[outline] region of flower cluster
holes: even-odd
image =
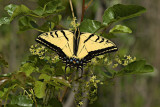
[[[58,55],[54,53],[55,52],[46,48],[44,48],[46,47],[40,44],[34,44],[36,45],[32,45],[30,48],[30,51],[32,55],[38,55],[40,59],[45,59],[43,60],[49,61],[49,60],[54,63],[55,63],[60,60],[59,59]]]
[[[130,55],[126,56],[128,55],[124,55],[122,58],[116,57],[115,60],[118,64],[125,66],[132,62],[134,62],[136,59],[136,57],[131,57]]]
[[[81,24],[80,23],[76,23],[76,19],[77,21],[76,17],[74,17],[69,26],[70,26],[69,30],[75,30],[75,28],[79,28],[77,27]]]
[[[76,101],[77,105],[77,106],[81,106],[83,105],[83,101],[86,97],[90,102],[91,103],[93,103],[97,98],[97,94],[98,84],[103,84],[100,80],[99,81],[95,75],[92,75],[89,79],[88,81],[84,80],[83,81],[81,80],[80,79],[79,86],[75,92],[76,93],[75,96]]]
[[[36,55],[38,55],[40,59],[44,59],[46,51],[47,51],[44,46],[37,44],[33,45],[30,47],[30,50],[31,54]]]

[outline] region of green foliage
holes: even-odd
[[[32,107],[33,103],[31,99],[26,96],[20,95],[18,96],[12,96],[11,100],[11,104],[20,106],[21,107]]]
[[[109,32],[112,33],[132,33],[132,30],[126,26],[121,25],[117,25],[113,27]]]
[[[151,65],[147,65],[145,60],[137,60],[139,61],[135,61],[131,63],[126,66],[120,71],[119,71],[117,75],[134,74],[142,73],[146,73],[153,72],[154,71],[152,66]]]
[[[115,5],[109,8],[104,12],[103,19],[103,24],[105,25],[109,25],[113,23],[114,22],[115,22],[126,19],[132,18],[136,16],[138,16],[145,12],[146,10],[144,7],[136,5],[128,5],[119,4]]]
[[[45,82],[37,81],[35,81],[35,85],[34,89],[36,97],[41,98],[43,98],[45,96],[46,84]]]
[[[27,61],[23,62],[20,67],[19,70],[13,73],[0,75],[0,98],[8,104],[7,107],[18,107],[33,107],[37,106],[39,107],[43,106],[52,107],[53,105],[57,107],[62,107],[63,95],[60,94],[66,90],[64,89],[69,89],[74,90],[75,94],[75,101],[78,106],[83,105],[83,99],[86,98],[92,103],[97,99],[97,92],[99,84],[102,84],[106,82],[110,82],[113,78],[117,76],[121,76],[131,74],[137,74],[142,73],[153,72],[153,66],[146,64],[146,60],[138,60],[134,57],[124,55],[122,56],[119,52],[114,55],[102,55],[95,58],[84,69],[85,72],[80,78],[78,72],[75,72],[75,69],[66,70],[68,71],[65,74],[64,68],[65,66],[62,62],[58,57],[58,55],[49,49],[39,44],[31,45],[30,51],[32,55],[28,56]],[[8,24],[16,18],[18,19],[19,31],[26,31],[32,29],[42,32],[52,31],[51,30],[58,26],[62,18],[60,12],[65,9],[60,0],[38,0],[37,3],[38,5],[35,10],[30,10],[27,6],[23,5],[18,5],[10,4],[6,6],[4,10],[6,10],[9,16],[0,18],[0,26],[4,24]],[[141,14],[145,12],[145,8],[135,5],[127,5],[117,4],[105,10],[103,17],[103,23],[95,20],[86,19],[79,25],[79,23],[75,23],[76,18],[75,17],[71,23],[72,29],[78,26],[81,32],[85,32],[94,33],[103,29],[102,33],[101,31],[102,36],[109,38],[114,38],[116,33],[132,33],[132,30],[126,26],[122,25],[116,25],[111,29],[110,29],[108,34],[103,32],[112,24],[119,21],[126,19],[132,18]],[[8,63],[0,56],[0,68],[8,67]],[[39,20],[43,20],[43,24],[39,25]],[[73,85],[78,84],[78,88]],[[7,103],[8,99],[11,103]]]
[[[39,26],[35,23],[37,22],[32,18],[27,16],[22,16],[24,17],[20,17],[19,20],[18,24],[19,26],[19,30],[22,31],[28,30],[31,29],[36,28]]]
[[[19,71],[20,72],[25,72],[26,76],[30,76],[31,73],[37,70],[33,63],[27,63],[23,64]]]
[[[8,67],[8,62],[6,62],[4,58],[0,55],[0,66],[3,67]]]
[[[101,28],[101,22],[93,20],[87,19],[88,20],[84,20],[81,24],[80,27],[80,31],[83,32],[95,33],[97,31]]]
[[[10,18],[8,17],[4,17],[0,18],[0,26],[4,24],[9,24],[10,22]]]

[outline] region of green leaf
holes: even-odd
[[[59,4],[60,3],[56,0],[49,2],[44,6],[45,13],[54,13],[56,10]]]
[[[54,23],[48,21],[46,22],[41,26],[38,28],[40,30],[44,32],[46,32],[51,31],[49,30],[55,26],[53,25]]]
[[[112,33],[107,33],[109,34],[104,33],[100,36],[102,36],[108,39],[117,38],[117,36]]]
[[[122,75],[131,74],[146,73],[153,72],[154,70],[152,66],[151,65],[147,65],[145,60],[138,60],[140,61],[135,61],[131,63],[126,66],[120,71],[116,74],[118,75]]]
[[[17,7],[19,6],[14,4],[10,4],[8,5],[3,9],[6,10],[9,15],[9,16],[13,16],[12,15]]]
[[[0,97],[1,99],[4,95],[4,92],[2,91],[0,91]]]
[[[112,23],[115,22],[126,19],[135,17],[140,15],[146,11],[146,9],[144,7],[136,5],[129,5],[117,4],[111,7],[106,10],[105,11],[103,17],[103,23],[106,27],[107,26]]]
[[[106,65],[98,65],[94,67],[95,71],[99,74],[100,74],[101,79],[106,78],[113,78],[114,74],[115,71],[107,68],[107,67],[104,66]]]
[[[132,33],[132,30],[126,26],[121,25],[117,25],[113,27],[109,32],[112,33]]]
[[[54,25],[56,25],[61,21],[62,17],[61,15],[56,15],[52,17],[51,17],[48,19],[47,20],[56,24]]]
[[[70,87],[71,86],[69,82],[63,78],[61,77],[53,77],[52,80],[54,80],[55,83],[59,83],[68,87]]]
[[[42,7],[38,7],[38,8],[32,11],[33,13],[39,16],[41,16],[45,13],[44,12]]]
[[[6,62],[4,58],[0,55],[0,67],[8,67],[8,62]]]
[[[43,98],[45,95],[46,83],[40,81],[36,81],[35,84],[34,90],[35,94],[38,98]]]
[[[45,5],[49,2],[54,1],[52,0],[38,0],[38,4],[39,6],[44,7],[44,5]]]
[[[23,31],[35,28],[39,27],[38,26],[36,23],[36,21],[30,17],[26,16],[22,16],[24,17],[19,18],[19,23],[18,21],[19,27],[19,31]]]
[[[31,10],[27,7],[24,5],[18,5],[15,10],[14,10],[10,20],[12,21],[14,18],[20,15],[26,14],[24,15],[26,15],[32,12],[31,11]]]
[[[64,70],[62,69],[63,63],[62,61],[59,61],[55,63],[55,74],[56,76],[60,76],[65,74]]]
[[[33,104],[31,99],[28,98],[28,96],[18,95],[20,96],[12,96],[11,103],[12,104],[16,104],[22,107],[32,107]]]
[[[47,107],[53,107],[53,105],[56,107],[63,107],[61,102],[56,99],[57,98],[53,98],[49,100],[48,105]]]
[[[15,104],[7,104],[6,107],[22,107]]]
[[[55,70],[53,66],[52,68],[50,65],[45,64],[41,70],[39,71],[42,73],[48,73],[53,74]]]
[[[24,73],[28,76],[30,76],[31,73],[37,70],[35,66],[33,65],[35,64],[30,63],[26,63],[21,66],[23,67],[21,67],[19,72],[26,72]]]
[[[80,31],[83,32],[94,33],[99,30],[102,26],[101,27],[101,22],[93,20],[87,19],[88,20],[84,20],[81,24],[80,27]]]
[[[51,76],[50,76],[46,74],[41,74],[39,77],[39,79],[43,79],[45,81],[50,81],[51,80]]]
[[[58,6],[56,10],[57,13],[62,11],[66,9],[65,8],[64,6]]]
[[[0,20],[0,26],[4,24],[9,24],[10,22],[10,18],[8,17],[1,17]]]

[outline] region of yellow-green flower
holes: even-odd
[[[111,67],[114,68],[115,68],[119,65],[117,64],[115,64]]]
[[[83,105],[83,104],[82,100],[80,103],[79,101],[79,105]]]
[[[127,59],[130,60],[131,58],[130,54],[128,57],[127,55]]]

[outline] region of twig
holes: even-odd
[[[85,6],[85,10],[90,6],[93,1],[94,0],[90,0],[86,7]]]
[[[70,5],[73,18],[75,17],[73,9],[72,1],[70,0],[69,1]]]
[[[67,92],[68,88],[69,87],[65,87],[64,91],[63,92],[62,96],[59,100],[61,101],[59,102],[62,102]]]
[[[69,1],[70,5],[72,14],[73,19],[75,28],[76,31],[76,22],[75,19],[76,21],[73,9],[72,1],[70,0]]]
[[[93,0],[90,0],[88,4],[85,6],[85,0],[83,0],[82,9],[81,22],[83,21],[84,15],[84,14],[87,9],[91,4]]]
[[[85,10],[85,0],[83,0],[82,9],[81,22],[83,21]]]

